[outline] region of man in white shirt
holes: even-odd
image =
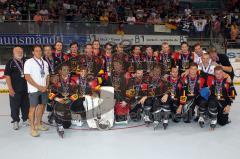
[[[42,59],[42,50],[40,46],[34,46],[33,51],[33,57],[25,62],[24,69],[25,78],[27,81],[28,90],[29,96],[30,107],[29,112],[29,119],[31,130],[31,134],[34,138],[40,135],[38,131],[46,131],[49,129],[41,124],[43,113],[45,109],[45,105],[47,104],[48,100],[47,89],[49,81],[49,70],[47,62]]]
[[[216,63],[212,61],[208,53],[204,53],[206,54],[203,54],[201,58],[203,60],[201,61],[203,62],[199,63],[198,68],[201,72],[202,74],[206,76],[210,75],[214,75],[214,68],[216,67]]]
[[[132,13],[130,13],[130,14],[127,18],[127,22],[130,24],[134,24],[136,22],[136,18],[134,17]]]

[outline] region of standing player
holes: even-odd
[[[59,60],[61,64],[62,63],[64,62],[64,57],[65,53],[63,51],[63,43],[61,41],[57,41],[54,46],[54,50],[52,51],[53,55],[52,56],[58,59],[58,62]]]
[[[189,50],[189,46],[187,42],[182,42],[181,45],[181,50],[174,55],[175,61],[177,61],[177,64],[179,67],[180,74],[184,73],[184,74],[188,73],[188,68],[189,70],[190,64],[194,61],[194,57],[193,55]]]

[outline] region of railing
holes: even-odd
[[[202,38],[209,38],[211,28],[209,28],[204,32],[200,34],[192,28],[190,32],[186,32],[182,31],[182,27],[178,25],[172,25],[167,22],[167,25],[163,24],[161,25],[165,28],[156,29],[160,26],[156,25],[143,23],[144,24],[138,24],[116,23],[110,23],[88,22],[78,22],[80,21],[72,22],[62,22],[56,23],[49,21],[50,22],[45,22],[38,24],[32,21],[31,22],[21,21],[16,22],[5,22],[0,24],[0,34],[116,34],[120,27],[123,30],[124,34],[157,35],[181,35],[194,36],[198,36]]]

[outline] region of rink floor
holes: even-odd
[[[78,128],[66,130],[64,139],[62,139],[57,135],[55,127],[51,126],[49,131],[41,133],[41,137],[34,138],[29,135],[29,127],[23,127],[17,131],[12,130],[10,123],[11,119],[9,115],[10,114],[8,96],[7,94],[1,94],[0,99],[0,159],[7,159],[70,159],[75,158],[98,159],[96,158],[105,159],[121,159],[125,158],[140,159],[154,158],[171,159],[238,159],[240,154],[239,152],[240,142],[240,110],[239,106],[240,102],[240,97],[237,98],[232,107],[232,110],[230,116],[232,123],[223,127],[217,126],[216,131],[210,131],[208,125],[202,129],[195,122],[188,124],[183,123],[177,124],[171,122],[167,130],[159,129],[155,131],[151,127],[149,128],[141,123],[131,123],[129,128],[123,127],[118,127],[119,129],[104,131],[89,130],[85,129],[79,130]],[[43,120],[46,121],[46,114]]]

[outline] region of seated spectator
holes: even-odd
[[[162,21],[159,14],[157,14],[153,19],[153,24],[161,24],[162,22]]]
[[[71,10],[77,11],[78,7],[75,0],[74,2],[73,0],[73,4],[70,5]]]
[[[101,24],[106,25],[109,23],[109,16],[108,18],[109,15],[106,11],[104,14],[100,16],[99,21],[100,19]]]
[[[123,24],[119,24],[119,26],[116,32],[117,35],[119,35],[123,36],[125,33],[123,28]]]
[[[230,33],[231,39],[232,41],[236,41],[237,37],[238,39],[239,34],[239,30],[237,24],[235,22],[231,25],[231,29]]]
[[[134,24],[136,22],[136,18],[134,17],[132,13],[131,12],[127,18],[128,25],[129,24]]]
[[[213,34],[214,38],[219,38],[219,35],[221,31],[221,23],[219,18],[216,18],[214,22],[213,20]]]
[[[39,12],[39,13],[42,17],[43,22],[44,21],[48,21],[49,17],[49,12],[44,6]]]
[[[13,21],[20,20],[21,12],[20,14],[20,10],[19,12],[14,5],[11,5],[10,12],[10,19],[8,20]]]
[[[4,22],[5,21],[5,17],[4,13],[2,9],[0,9],[0,22]]]
[[[110,12],[109,17],[109,21],[112,22],[117,22],[117,20],[118,18],[116,13],[114,12]]]
[[[147,23],[150,24],[154,24],[154,16],[152,15],[150,15],[147,20]]]
[[[56,12],[56,10],[53,6],[50,10],[50,19],[53,20],[57,20],[58,16]]]
[[[137,15],[136,20],[136,24],[144,24],[145,22],[143,18],[144,17],[138,17]]]
[[[140,4],[138,8],[136,11],[136,13],[135,13],[137,17],[142,18],[144,14],[144,10]]]
[[[192,11],[189,6],[184,10],[185,15],[187,16],[191,16]]]
[[[125,6],[121,3],[123,2],[119,1],[119,5],[118,3],[116,10],[118,15],[118,20],[121,21],[125,21]]]
[[[65,2],[64,0],[63,6],[64,10],[70,10],[71,9],[71,5],[69,4],[68,0],[66,0]]]
[[[41,25],[43,20],[41,15],[40,15],[38,11],[34,17],[34,20],[36,24]]]

